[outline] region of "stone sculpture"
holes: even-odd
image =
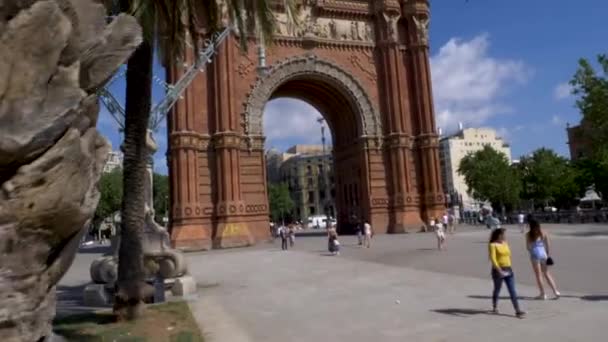
[[[98,202],[99,196],[97,185],[110,145],[96,130],[99,107],[96,91],[130,55],[141,42],[141,31],[135,19],[121,14],[107,24],[105,7],[93,0],[4,1],[0,7],[0,283],[0,341],[39,341],[51,335],[51,324],[55,311],[55,286],[70,266]]]
[[[412,18],[416,26],[417,32],[418,42],[424,45],[428,45],[428,35],[429,19],[425,17],[426,18],[419,19],[415,16],[412,17]]]
[[[145,215],[145,222],[142,246],[146,268],[146,277],[149,279],[159,275],[164,279],[174,279],[183,276],[187,273],[187,267],[183,253],[170,247],[170,237],[166,229],[155,222],[154,218],[152,185],[153,175],[152,160],[150,160],[147,171]],[[104,292],[113,292],[117,277],[119,238],[114,238],[112,242],[112,249],[111,253],[96,260],[90,265],[90,275],[93,282],[101,286],[96,286],[98,293],[103,293],[98,298],[112,298],[110,294]],[[157,147],[152,131],[148,131],[146,143],[151,157],[156,151]],[[93,293],[90,286],[84,293]]]

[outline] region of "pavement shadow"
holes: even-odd
[[[439,249],[435,248],[419,248],[415,250],[419,251],[436,251]]]
[[[592,301],[608,301],[608,295],[587,295],[585,296],[581,296],[580,298],[581,300]]]
[[[111,250],[111,246],[107,245],[109,246],[93,246],[89,247],[83,246],[79,248],[78,253],[81,254],[102,254],[109,253]]]
[[[559,232],[554,234],[557,235],[562,236],[579,237],[593,237],[604,236],[608,236],[608,231],[604,230],[600,231],[585,231],[565,232]]]
[[[495,313],[491,311],[487,310],[483,310],[466,308],[448,308],[444,309],[440,309],[430,310],[433,312],[460,317],[469,317],[479,315],[503,316],[508,317],[512,317],[512,316],[504,314],[499,313]]]
[[[469,295],[468,298],[476,299],[491,300],[492,298],[492,296],[482,295]],[[525,296],[518,296],[518,299],[521,300],[530,301],[537,300],[535,297]],[[499,299],[502,300],[510,300],[510,297],[506,296],[499,296]]]

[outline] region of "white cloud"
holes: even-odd
[[[500,98],[511,85],[525,83],[531,74],[531,70],[521,61],[505,59],[498,59],[488,55],[488,50],[490,43],[488,34],[481,34],[470,40],[464,40],[453,38],[440,48],[437,54],[431,57],[431,65],[433,88],[438,126],[447,132],[452,131],[457,128],[458,122],[474,126],[482,124],[491,117],[496,115],[510,112],[510,108],[500,102]]]
[[[287,98],[281,98],[268,102],[265,108],[263,117],[264,121],[264,132],[267,139],[266,144],[266,148],[276,147],[280,149],[284,149],[294,144],[321,144],[321,138],[320,126],[316,119],[322,116],[316,109],[304,101]],[[331,144],[331,132],[326,128],[326,137],[328,144]]]
[[[566,82],[557,85],[554,90],[554,97],[556,100],[560,100],[568,98],[572,95],[571,94],[572,87]]]

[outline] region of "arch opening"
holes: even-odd
[[[320,127],[316,121],[321,116],[329,129],[325,131],[327,140],[326,150],[322,151],[318,148],[306,152],[304,147],[283,151],[269,151],[268,147],[273,147],[272,136],[268,136],[264,126],[259,132],[265,137],[266,162],[268,183],[286,183],[295,208],[291,214],[281,219],[315,226],[318,218],[335,220],[341,233],[353,231],[354,224],[367,217],[367,186],[364,151],[360,138],[366,135],[365,119],[361,110],[361,105],[345,86],[322,74],[309,73],[293,75],[274,87],[267,97],[264,106],[263,115],[267,115],[266,111],[268,103],[287,98],[299,100],[316,109],[305,126],[316,125],[316,133],[311,133],[315,137],[298,141],[294,140],[293,145],[302,142],[319,144],[322,140]],[[290,109],[281,105],[279,119],[285,117],[284,123],[289,123]],[[285,130],[297,130],[302,128],[284,126]],[[273,122],[273,131],[281,123]],[[289,133],[281,132],[283,138]],[[281,148],[287,149],[283,141]],[[276,163],[277,153],[280,163]],[[294,137],[299,135],[294,131]],[[269,168],[274,167],[274,171]]]

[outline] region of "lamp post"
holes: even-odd
[[[326,217],[326,228],[328,228],[329,221],[328,212],[328,207],[327,203],[328,201],[328,197],[326,192],[326,188],[328,184],[327,179],[327,167],[325,162],[326,158],[325,130],[325,120],[323,117],[319,117],[316,121],[320,124],[321,130],[322,152],[321,162],[322,168],[321,175],[323,188],[319,188],[319,193],[323,192],[324,196],[323,195],[324,200],[322,205],[323,207],[323,211]]]

